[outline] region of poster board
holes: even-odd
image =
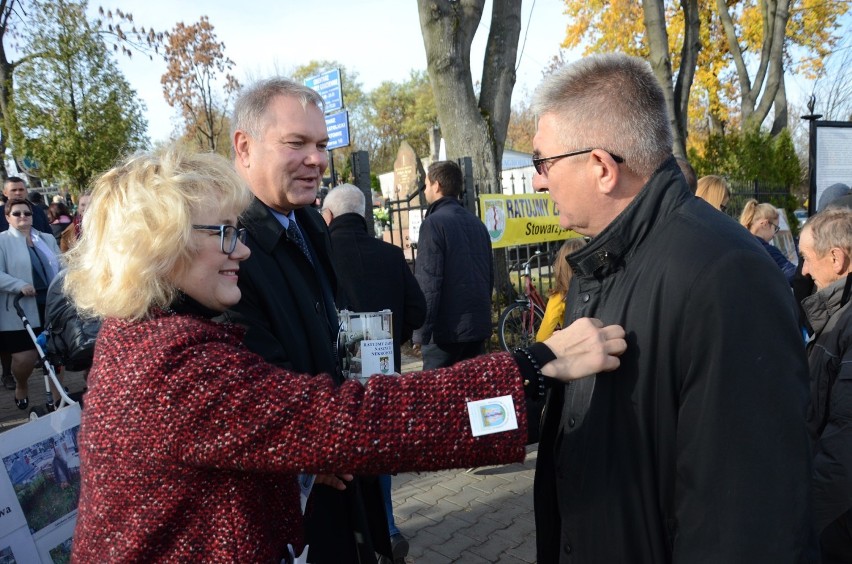
[[[560,226],[560,216],[555,204],[546,193],[508,195],[488,194],[479,196],[481,218],[488,231],[492,248],[500,248],[519,245],[559,241],[579,235]]]
[[[339,358],[343,375],[347,379],[356,379],[365,385],[370,376],[377,374],[388,375],[396,373],[398,369],[395,365],[392,320],[392,310],[386,309],[376,312],[354,312],[343,310],[339,312],[340,330],[338,337]]]
[[[70,561],[71,542],[75,525],[80,491],[79,450],[78,436],[81,412],[78,403],[0,434],[0,563],[64,563]]]
[[[809,199],[809,215],[816,213],[819,199],[826,188],[836,183],[842,183],[849,185],[852,181],[852,151],[848,150],[852,142],[852,122],[826,121],[814,121],[815,131],[811,138],[810,159],[811,172],[810,176],[811,180]]]

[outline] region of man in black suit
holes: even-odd
[[[312,208],[327,162],[328,135],[324,119],[322,98],[310,88],[284,78],[264,79],[244,89],[236,101],[231,125],[236,171],[243,177],[255,197],[239,221],[246,230],[251,257],[242,263],[238,274],[242,299],[225,317],[246,327],[245,345],[269,362],[300,373],[328,374],[341,383],[336,351],[338,320],[334,302],[337,285],[331,261],[327,228],[317,210]],[[310,547],[309,561],[316,564],[338,564],[375,562],[375,552],[391,554],[381,493],[376,479],[358,480],[347,474],[318,475],[310,493],[305,517],[306,539]]]
[[[374,312],[388,309],[392,310],[395,372],[401,371],[401,344],[409,340],[414,330],[422,326],[426,316],[426,301],[417,281],[409,268],[401,248],[375,238],[369,235],[365,218],[366,198],[362,190],[351,184],[343,184],[332,189],[324,199],[322,214],[329,227],[332,246],[332,259],[339,278],[337,301],[339,308],[359,312]],[[391,480],[390,475],[381,475],[380,480],[385,503],[394,562],[403,562],[408,551],[408,543],[394,523],[390,496]],[[390,561],[383,558],[382,563]]]

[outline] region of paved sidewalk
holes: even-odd
[[[409,541],[411,549],[405,563],[430,564],[457,563],[469,564],[490,563],[510,564],[535,562],[535,531],[532,500],[534,468],[537,451],[535,446],[529,447],[525,463],[468,470],[401,474],[394,477],[392,494],[396,524]]]
[[[411,544],[406,563],[429,564],[514,564],[535,562],[535,531],[533,507],[533,481],[538,445],[532,445],[527,448],[525,463],[460,470],[401,474],[393,477],[392,492],[395,523]],[[402,373],[422,369],[422,360],[411,355],[411,351],[403,346]]]
[[[26,422],[31,407],[45,405],[45,388],[42,368],[36,368],[28,380],[29,394],[29,408],[25,410],[19,410],[14,403],[14,391],[6,389],[0,385],[0,432],[4,431]],[[80,392],[86,387],[82,372],[66,372],[63,376],[65,385],[71,393]]]

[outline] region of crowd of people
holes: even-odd
[[[15,406],[24,411],[30,407],[28,381],[38,358],[34,342],[24,327],[22,320],[14,305],[16,297],[20,297],[20,305],[35,334],[40,335],[46,323],[46,306],[51,284],[61,270],[61,254],[71,248],[79,237],[82,219],[90,197],[86,192],[77,197],[76,213],[70,212],[64,197],[58,194],[50,204],[46,205],[40,192],[29,192],[23,179],[16,176],[10,176],[3,183],[2,222],[0,226],[0,295],[4,304],[0,311],[0,359],[2,363],[2,381],[5,388],[14,391]],[[59,397],[52,382],[53,397]],[[56,369],[61,373],[62,365],[57,362]]]
[[[531,421],[539,444],[535,480],[536,549],[538,562],[852,562],[852,452],[849,437],[852,371],[852,214],[839,197],[808,220],[800,236],[801,276],[812,278],[815,291],[797,304],[789,285],[797,269],[774,254],[779,212],[770,206],[748,201],[739,224],[724,213],[731,193],[722,177],[695,178],[688,164],[674,157],[664,94],[646,61],[622,55],[594,55],[548,76],[535,94],[534,189],[548,193],[558,208],[560,225],[583,236],[564,243],[554,262],[555,281],[537,343],[511,352],[485,353],[494,275],[487,231],[459,202],[462,171],[451,161],[432,163],[426,175],[427,210],[414,274],[398,248],[368,236],[364,192],[351,184],[332,188],[317,211],[312,207],[328,160],[323,101],[312,89],[283,78],[262,79],[240,92],[231,121],[234,161],[173,146],[132,156],[94,181],[82,223],[61,206],[50,209],[44,232],[36,227],[32,204],[15,184],[3,211],[10,228],[0,235],[0,287],[7,305],[0,313],[1,347],[11,352],[17,407],[26,408],[26,349],[8,309],[10,298],[23,293],[38,325],[43,321],[43,294],[59,270],[62,237],[75,235],[65,255],[64,290],[81,314],[102,319],[79,435],[82,485],[72,561],[259,561],[328,563],[403,562],[409,543],[392,521],[391,474],[522,461]],[[423,349],[424,372],[371,376],[366,384],[343,377],[337,344],[340,309],[393,312],[393,367],[400,369],[399,345],[410,338]]]

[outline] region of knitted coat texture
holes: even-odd
[[[518,367],[508,353],[487,355],[449,368],[415,375],[373,377],[365,387],[353,380],[335,388],[330,378],[298,374],[271,366],[242,346],[243,329],[193,316],[158,312],[138,323],[106,319],[97,343],[80,433],[82,487],[72,555],[73,562],[189,562],[200,561],[279,562],[291,543],[299,554],[304,543],[296,473],[357,473],[372,474],[478,466],[521,461],[525,454],[526,416]],[[511,394],[518,414],[519,429],[473,438],[465,402]]]

